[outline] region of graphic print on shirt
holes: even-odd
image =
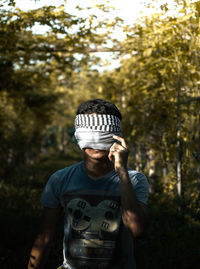
[[[108,196],[102,195],[102,191],[96,191],[95,194],[77,193],[66,193],[64,200],[66,217],[67,217],[70,224],[70,229],[69,236],[67,240],[68,251],[67,256],[71,264],[78,268],[89,268],[95,266],[98,268],[107,268],[114,258],[116,254],[116,243],[121,221],[121,213],[119,196]]]

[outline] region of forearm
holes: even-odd
[[[43,269],[45,266],[49,253],[51,244],[53,240],[54,235],[57,222],[60,215],[61,209],[62,208],[52,208],[44,207],[42,216],[41,221],[41,226],[40,231],[35,241],[30,254],[30,257],[28,265],[28,269]]]
[[[35,241],[30,254],[30,257],[28,265],[28,269],[42,269],[44,268],[49,254],[51,244],[52,243],[46,240],[45,239],[44,235],[38,235],[38,236]]]
[[[136,194],[134,190],[130,179],[128,173],[127,169],[120,168],[118,172],[120,179],[120,192],[121,196],[122,212],[122,219],[124,224],[135,238],[143,235],[147,222],[147,213],[143,207],[142,207],[141,203],[137,198]]]
[[[124,139],[121,137],[113,135],[113,138],[119,141],[122,144],[114,143],[111,148],[108,156],[110,161],[114,162],[115,171],[118,173],[120,180],[120,192],[121,196],[122,214],[122,219],[124,224],[128,229],[131,233],[133,237],[137,237],[141,236],[144,232],[147,221],[147,213],[146,206],[138,200],[130,179],[128,174],[127,167],[128,154],[129,152]]]

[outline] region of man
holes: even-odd
[[[28,268],[44,268],[49,252],[56,225],[61,209],[65,211],[63,251],[64,255],[64,260],[62,268],[75,269],[120,269],[135,269],[135,264],[133,254],[133,239],[142,235],[145,229],[147,221],[147,210],[146,205],[148,194],[148,185],[146,177],[141,173],[131,170],[127,168],[128,150],[125,140],[121,136],[121,114],[115,105],[100,99],[95,99],[82,104],[78,109],[75,121],[75,136],[81,149],[84,151],[84,161],[58,171],[51,176],[46,186],[41,199],[44,209],[42,229],[35,242],[31,252]]]

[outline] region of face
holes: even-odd
[[[88,157],[92,159],[97,160],[107,159],[108,157],[109,151],[105,150],[101,150],[89,148],[85,148],[84,151],[84,152],[87,158]]]

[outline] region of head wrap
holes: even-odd
[[[78,144],[81,149],[85,148],[89,148],[103,150],[109,150],[115,140],[114,141],[113,135],[117,135],[120,136],[121,134],[121,122],[119,118],[113,115],[99,114],[78,114],[75,119],[75,137],[77,140]]]

